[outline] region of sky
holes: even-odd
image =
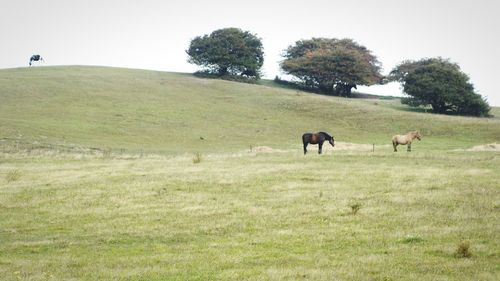
[[[491,105],[500,106],[500,84],[497,79],[497,69],[500,64],[500,37],[497,30],[500,25],[500,0],[421,0],[417,1],[401,0],[311,0],[307,1],[287,0],[255,0],[251,1],[223,0],[160,1],[154,0],[0,0],[0,68],[27,67],[31,54],[40,54],[46,61],[38,65],[98,65],[178,72],[193,72],[199,69],[196,65],[188,64],[185,51],[194,37],[204,35],[221,28],[236,27],[255,34],[262,39],[265,55],[263,70],[265,79],[284,75],[279,68],[282,51],[297,41],[314,37],[335,38],[350,38],[365,46],[377,56],[383,67],[383,74],[388,74],[390,70],[403,60],[415,60],[432,57],[443,57],[459,64],[463,72],[468,74],[478,93],[485,97]],[[402,91],[397,83],[381,86],[358,87],[358,91],[376,94],[399,95]]]

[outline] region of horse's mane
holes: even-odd
[[[328,138],[326,139],[330,139],[333,137],[328,134],[329,133],[323,132],[318,132],[318,134],[321,134],[326,136]]]

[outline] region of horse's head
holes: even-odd
[[[329,141],[329,142],[332,146],[333,148],[335,146],[334,141],[333,135],[330,140]]]
[[[418,132],[420,131],[416,131],[415,133],[415,137],[420,141],[422,137],[420,133]]]

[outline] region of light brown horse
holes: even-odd
[[[394,148],[394,152],[397,152],[397,148],[396,150],[397,145],[407,145],[407,151],[410,152],[411,150],[411,145],[414,139],[416,138],[420,141],[422,136],[421,135],[418,131],[413,131],[411,132],[410,132],[405,135],[394,135],[392,139],[393,146]]]

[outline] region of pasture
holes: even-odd
[[[189,75],[135,70],[91,67],[52,67],[52,68],[0,70],[0,248],[0,280],[498,280],[500,276],[500,153],[495,145],[469,150],[475,146],[500,142],[500,120],[444,116],[414,112],[391,101],[337,98],[317,95],[266,85],[251,85],[195,78]],[[301,134],[306,131],[326,131],[333,134],[338,145],[333,149],[325,143],[323,156],[317,154],[317,147],[309,145],[307,157],[302,152]],[[411,152],[392,152],[391,136],[419,128],[424,138],[413,143]],[[468,250],[469,256],[457,250],[460,244]]]

